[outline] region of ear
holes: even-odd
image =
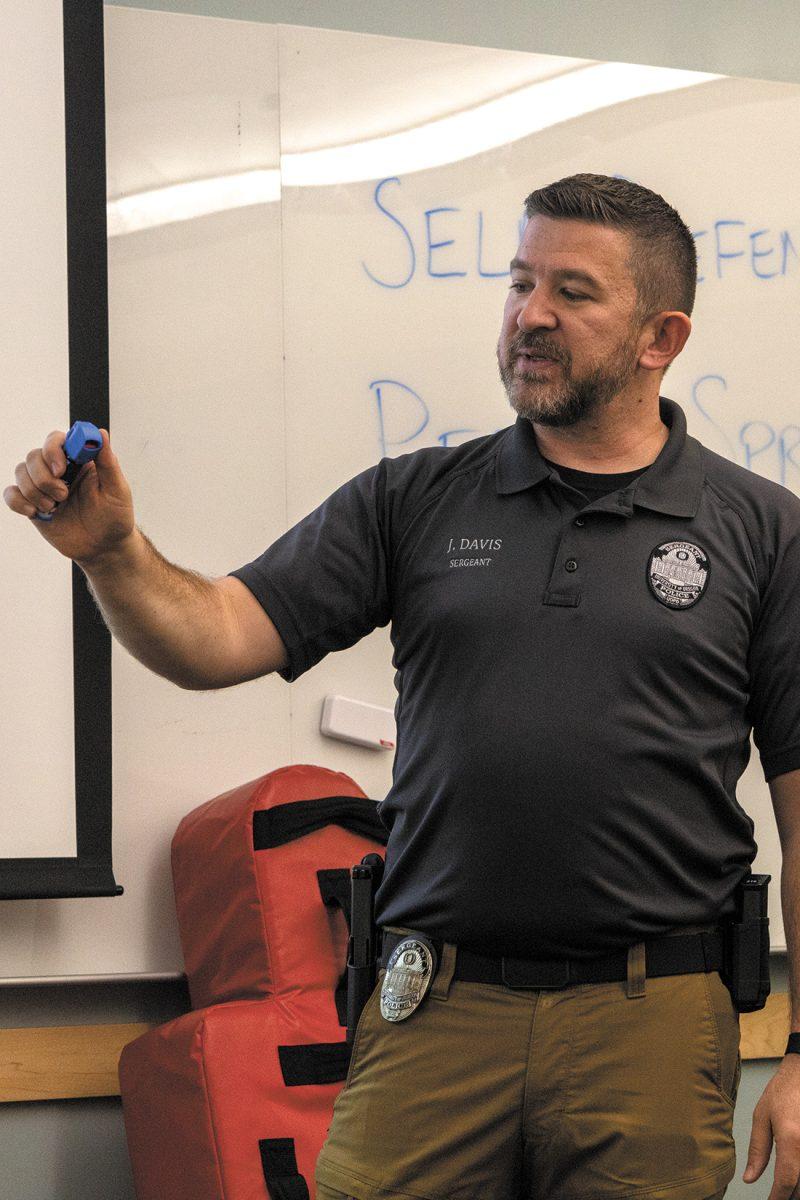
[[[682,350],[690,334],[692,328],[690,319],[685,313],[678,311],[666,311],[658,314],[647,322],[642,334],[645,343],[644,348],[638,359],[638,365],[647,370],[664,370]]]

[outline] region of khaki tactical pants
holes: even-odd
[[[408,1020],[390,1024],[379,1014],[380,981],[359,1021],[348,1078],[336,1102],[332,1123],[317,1165],[318,1200],[627,1200],[720,1200],[736,1170],[732,1123],[740,1072],[739,1017],[718,972],[677,975],[608,983],[575,985],[560,990],[516,991],[500,985],[447,980],[447,968],[441,966],[430,993]]]

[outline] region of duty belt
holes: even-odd
[[[586,960],[537,960],[529,958],[499,957],[483,955],[458,947],[453,978],[465,981],[505,985],[513,988],[558,989],[576,984],[621,981],[627,978],[627,951],[623,950],[608,956]],[[670,935],[644,941],[647,977],[704,972],[721,971],[723,967],[723,933],[717,926],[704,931],[688,934]],[[392,950],[400,941],[414,935],[414,931],[400,932],[383,930],[381,967],[385,967]],[[422,934],[436,949],[438,963],[442,962],[443,940]]]

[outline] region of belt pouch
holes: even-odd
[[[738,886],[736,894],[737,911],[736,919],[724,925],[724,962],[723,979],[731,994],[732,1001],[739,1012],[748,1012],[762,1009],[770,992],[768,896],[767,889],[771,876],[763,874],[750,874]]]

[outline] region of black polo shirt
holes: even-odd
[[[391,789],[379,808],[390,833],[385,877],[376,902],[380,923],[415,928],[489,953],[586,958],[686,925],[713,921],[732,912],[733,891],[754,858],[753,822],[736,801],[736,784],[748,761],[752,727],[767,779],[800,766],[800,500],[787,489],[719,457],[688,435],[680,406],[662,398],[661,416],[670,434],[655,463],[600,498],[588,499],[539,454],[532,424],[521,417],[508,429],[449,448],[434,447],[380,462],[349,481],[252,563],[233,573],[255,593],[281,634],[291,663],[281,676],[291,682],[325,656],[391,621],[398,738]]]

